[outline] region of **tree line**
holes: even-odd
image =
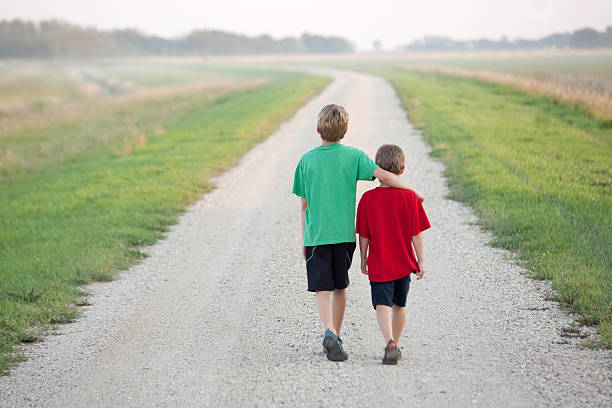
[[[446,37],[436,36],[430,36],[412,43],[403,47],[403,51],[458,51],[481,50],[523,50],[546,49],[579,49],[612,48],[612,26],[608,26],[604,32],[599,32],[590,28],[585,28],[569,33],[561,33],[553,34],[537,40],[528,40],[520,39],[513,41],[503,38],[499,41],[485,39],[465,41],[456,41]]]
[[[215,30],[196,30],[183,37],[172,39],[155,36],[146,35],[136,30],[128,29],[105,31],[89,28],[85,28],[72,24],[56,20],[43,21],[39,23],[19,20],[4,21],[0,22],[0,58],[72,58],[138,56],[195,56],[218,55],[312,53],[350,53],[354,51],[354,45],[345,39],[338,37],[327,37],[305,33],[298,38],[290,37],[275,39],[267,35],[251,37]]]

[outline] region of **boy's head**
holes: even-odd
[[[404,172],[404,168],[405,158],[404,154],[402,150],[399,146],[391,144],[385,144],[380,147],[377,152],[375,158],[375,163],[381,168],[390,172],[398,175]]]
[[[342,139],[347,131],[348,127],[348,114],[345,109],[341,106],[333,104],[329,104],[322,108],[318,116],[317,130],[324,141],[331,142],[336,142]]]

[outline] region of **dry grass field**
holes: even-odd
[[[126,61],[82,63],[36,62],[5,62],[0,64],[0,177],[16,170],[27,170],[53,163],[63,162],[82,152],[105,145],[119,152],[130,151],[136,146],[146,144],[146,134],[160,134],[165,132],[163,123],[194,104],[265,83],[267,78],[225,68],[215,68],[189,61],[179,64],[175,61]]]
[[[612,53],[608,51],[579,52],[557,52],[539,53],[520,52],[464,56],[463,58],[434,58],[398,64],[398,66],[415,70],[438,73],[450,76],[476,79],[508,85],[526,93],[543,96],[565,103],[576,105],[589,111],[600,119],[612,119]]]
[[[612,75],[604,76],[585,74],[570,75],[552,72],[551,73],[530,75],[475,69],[458,68],[430,65],[419,65],[410,68],[414,70],[464,78],[471,78],[508,85],[527,93],[544,96],[566,103],[577,105],[591,112],[598,117],[607,119],[612,118]]]

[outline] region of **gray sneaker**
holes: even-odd
[[[344,361],[348,359],[347,353],[343,349],[342,344],[342,340],[335,334],[331,330],[327,329],[324,334],[323,345],[323,350],[327,357],[331,361]]]
[[[401,358],[401,353],[394,340],[390,340],[385,348],[385,353],[383,358],[382,363],[386,365],[396,365]],[[396,346],[393,348],[389,348],[392,342]]]

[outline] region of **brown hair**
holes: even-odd
[[[375,163],[383,169],[395,174],[399,175],[401,170],[404,166],[405,161],[405,157],[403,151],[399,146],[391,144],[387,144],[380,146],[375,157]]]
[[[345,109],[341,106],[333,104],[329,104],[322,108],[318,116],[317,128],[323,140],[330,142],[335,142],[341,140],[347,131],[348,127],[348,114]]]

